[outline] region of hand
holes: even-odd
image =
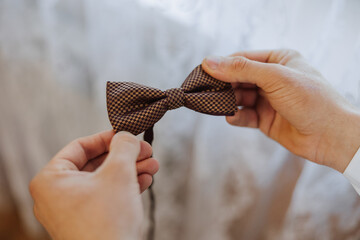
[[[30,184],[30,191],[34,201],[34,214],[54,239],[139,239],[143,214],[143,208],[140,196],[139,185],[142,192],[152,183],[152,177],[158,170],[158,162],[151,157],[152,153],[151,146],[144,142],[140,142],[131,134],[122,132],[115,135],[111,130],[87,137],[81,138],[72,142],[59,152],[35,177]]]
[[[259,128],[265,134],[278,142],[292,152],[319,164],[327,165],[341,172],[345,169],[360,145],[360,113],[352,106],[327,83],[320,73],[307,64],[300,54],[291,50],[274,50],[268,51],[238,52],[228,57],[209,57],[204,60],[202,66],[207,73],[220,80],[232,83],[236,97],[237,105],[244,107],[233,116],[227,117],[227,121],[233,125]]]

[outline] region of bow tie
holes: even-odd
[[[213,115],[233,115],[237,109],[235,103],[235,96],[231,84],[222,82],[212,77],[203,71],[200,64],[188,76],[180,88],[175,88],[164,91],[154,88],[130,82],[107,82],[107,108],[110,121],[115,131],[127,131],[135,135],[139,134],[150,128],[158,121],[162,118],[167,111],[184,106],[198,112]]]

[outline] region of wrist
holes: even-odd
[[[323,164],[343,173],[357,151],[360,146],[360,113],[358,110],[350,109],[346,109],[335,114],[335,116],[329,114],[333,119],[332,124],[330,124],[328,132],[325,134],[323,143],[319,150],[323,152],[320,156],[323,156]]]

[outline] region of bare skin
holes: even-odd
[[[351,105],[327,83],[320,73],[307,64],[300,54],[292,50],[274,50],[266,51],[239,52],[227,57],[209,57],[204,60],[202,65],[205,71],[217,79],[231,83],[235,90],[237,105],[244,107],[233,116],[226,118],[231,125],[258,128],[267,136],[278,142],[292,152],[313,162],[331,167],[340,172],[344,171],[360,145],[360,114],[358,109]]]
[[[30,184],[30,191],[34,201],[34,214],[47,230],[53,239],[139,239],[141,231],[141,224],[143,217],[143,208],[140,193],[149,187],[152,181],[152,177],[159,169],[157,160],[151,158],[152,152],[151,146],[145,142],[141,142],[129,133],[119,133],[114,136],[113,131],[109,131],[78,139],[70,143],[55,156],[37,175]]]

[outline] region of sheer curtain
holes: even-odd
[[[15,206],[23,223],[30,235],[37,237],[41,230],[32,216],[32,203],[27,191],[28,181],[65,143],[79,136],[110,128],[107,118],[105,103],[105,81],[133,81],[164,89],[180,86],[187,74],[207,55],[226,55],[239,50],[281,48],[292,48],[301,52],[327,79],[339,92],[355,105],[360,106],[360,2],[356,0],[292,0],[246,0],[179,0],[175,1],[143,0],[134,1],[126,0],[0,0],[0,167],[0,209]],[[291,154],[256,130],[230,127],[222,117],[205,116],[185,109],[168,112],[155,128],[154,154],[161,162],[161,170],[155,178],[157,239],[356,239],[360,237],[360,202],[357,195],[342,175],[330,169],[307,162]],[[147,197],[145,192],[144,199],[146,209]]]

